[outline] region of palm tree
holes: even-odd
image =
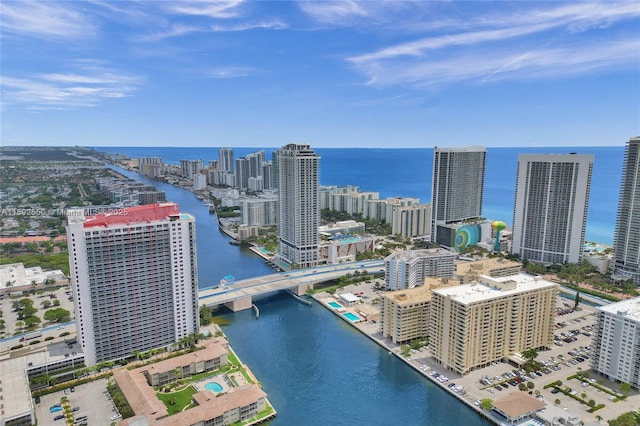
[[[533,366],[533,361],[537,358],[538,354],[537,350],[534,348],[529,348],[531,349],[527,349],[522,352],[522,356],[527,360],[526,364],[532,366]]]

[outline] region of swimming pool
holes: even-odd
[[[222,392],[223,388],[219,383],[215,382],[209,382],[205,384],[204,388],[207,390],[209,390],[217,393]]]
[[[338,303],[336,302],[331,301],[333,302],[329,302],[328,305],[335,309],[338,309],[343,307]]]
[[[353,322],[357,322],[361,320],[361,318],[354,314],[350,312],[346,312],[348,313],[341,314],[350,321]]]

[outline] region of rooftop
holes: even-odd
[[[455,254],[450,251],[443,248],[434,248],[430,249],[410,250],[402,251],[398,251],[391,254],[385,258],[385,261],[409,261],[420,258],[437,257],[446,256],[451,257],[455,257]]]
[[[432,292],[430,287],[420,286],[412,288],[394,291],[383,294],[383,298],[388,299],[400,306],[405,305],[423,302],[428,302],[431,300],[431,296]]]
[[[518,418],[522,416],[539,410],[545,407],[545,403],[521,391],[517,391],[503,398],[494,401],[493,404],[496,409],[505,414],[510,418]]]
[[[138,368],[142,371],[146,370],[150,374],[154,374],[173,371],[177,368],[194,363],[217,358],[228,353],[228,349],[225,347],[226,341],[222,341],[217,339],[208,339],[210,340],[200,341],[205,344],[205,348],[194,352],[188,353],[178,357],[172,358],[143,367]]]
[[[116,225],[134,223],[139,223],[169,219],[171,217],[180,217],[180,212],[178,204],[170,202],[163,202],[154,204],[144,205],[120,209],[112,213],[104,213],[93,216],[87,216],[84,220],[84,228],[99,227],[97,226],[107,227],[112,225]]]
[[[475,261],[470,261],[460,262],[456,264],[456,273],[460,275],[465,273],[472,272],[482,275],[490,275],[490,272],[494,270],[506,268],[519,268],[523,265],[519,262],[497,257],[499,258],[491,258]]]
[[[11,358],[5,358],[0,361],[0,371],[2,371],[2,385],[0,388],[0,394],[3,404],[3,411],[4,418],[9,418],[16,415],[29,412],[31,408],[32,404],[31,394],[27,377],[25,371],[30,368],[65,360],[72,362],[72,359],[76,359],[78,364],[82,362],[83,358],[82,354],[70,357],[65,357],[67,346],[62,341],[48,346],[40,350],[32,352],[24,356],[19,356]]]
[[[633,320],[640,322],[640,296],[635,298],[629,299],[622,301],[602,306],[597,309],[609,313],[615,314],[620,316],[624,316]]]
[[[445,297],[449,297],[463,304],[468,304],[497,298],[545,288],[558,287],[557,284],[529,274],[519,273],[520,274],[496,278],[489,277],[483,275],[479,277],[479,283],[467,284],[451,287],[447,287],[433,290],[433,292]]]

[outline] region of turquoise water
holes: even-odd
[[[353,322],[356,322],[361,320],[361,318],[354,314],[349,312],[343,314],[342,315],[348,319]]]
[[[330,302],[327,304],[333,308],[338,309],[343,307],[338,303],[336,302]]]
[[[222,392],[223,388],[219,383],[215,382],[209,382],[205,384],[204,388],[206,389],[217,393]]]

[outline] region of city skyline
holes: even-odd
[[[3,145],[176,146],[275,147],[290,143],[307,143],[315,147],[400,147],[465,146],[471,143],[488,147],[515,146],[617,146],[640,133],[638,97],[640,90],[640,39],[636,30],[640,19],[640,5],[634,2],[599,3],[483,2],[253,2],[234,0],[218,2],[1,2]]]

